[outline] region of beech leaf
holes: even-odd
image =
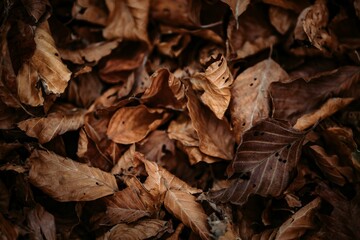
[[[210,196],[216,200],[224,201],[230,201],[235,204],[244,204],[251,194],[258,194],[262,196],[280,196],[290,182],[292,172],[296,166],[300,156],[302,144],[305,136],[305,132],[300,132],[293,129],[281,122],[271,119],[266,119],[255,126],[245,133],[242,141],[237,150],[235,158],[228,169],[228,175],[231,176],[235,173],[242,174],[244,179],[239,179],[232,184],[229,188],[215,192],[210,192]]]
[[[201,237],[201,239],[211,239],[211,236],[207,222],[207,216],[205,212],[200,204],[196,202],[196,197],[195,197],[189,193],[180,190],[170,189],[165,194],[164,204],[166,209],[177,218],[182,221],[185,225],[189,227]]]
[[[288,74],[274,61],[271,59],[267,59],[247,69],[239,75],[235,80],[231,90],[232,97],[231,104],[231,117],[237,142],[240,142],[243,133],[262,120],[268,118],[270,113],[270,109],[268,95],[268,89],[271,83],[279,81],[283,82],[288,79]]]
[[[250,0],[220,0],[222,1],[229,5],[230,9],[231,9],[233,14],[236,20],[237,19],[245,11],[250,3]]]
[[[48,142],[55,137],[69,131],[77,130],[84,124],[84,120],[85,110],[79,109],[73,108],[75,109],[66,110],[66,112],[57,111],[49,114],[47,117],[30,118],[19,123],[18,122],[18,126],[21,130],[25,131],[28,136],[34,137],[38,139],[40,143],[44,143]]]
[[[53,198],[58,201],[64,202],[69,201],[90,201],[115,193],[118,189],[115,177],[111,174],[100,170],[96,168],[90,167],[84,164],[76,162],[68,158],[65,158],[55,154],[55,153],[43,150],[34,150],[28,160],[28,164],[30,165],[29,180],[32,184],[39,188]]]
[[[55,220],[54,216],[45,210],[41,205],[37,204],[36,207],[29,212],[27,217],[29,228],[31,229],[32,233],[30,234],[32,238],[37,239],[41,239],[44,235],[44,239],[49,240],[55,240],[56,238],[56,233]]]
[[[118,110],[112,117],[109,123],[107,131],[107,136],[112,140],[117,143],[125,144],[129,144],[137,142],[143,139],[153,130],[154,130],[168,119],[169,115],[162,109],[152,109],[148,108],[144,105],[140,105],[135,107],[125,107]]]

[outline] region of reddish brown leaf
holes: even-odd
[[[211,193],[212,198],[222,201],[230,201],[235,204],[242,204],[246,202],[250,194],[258,194],[262,196],[280,196],[289,183],[293,171],[299,159],[302,145],[305,135],[303,132],[299,132],[280,122],[268,118],[252,128],[244,134],[243,141],[239,146],[234,160],[228,170],[229,177],[235,173],[241,173],[244,178],[236,181],[227,189]]]
[[[169,189],[165,195],[164,204],[167,210],[180,220],[187,226],[189,227],[201,237],[201,239],[211,239],[211,236],[207,222],[207,216],[205,212],[200,204],[196,202],[196,197],[195,197],[189,193],[185,192],[181,190]]]
[[[4,218],[4,217],[1,212],[0,215],[0,229],[1,237],[4,237],[5,240],[16,239],[18,238],[19,232],[18,230],[11,222]]]
[[[267,59],[247,69],[239,75],[235,80],[231,90],[232,97],[231,102],[231,118],[237,142],[240,143],[243,133],[262,120],[268,118],[270,113],[270,109],[268,95],[268,88],[272,82],[285,82],[288,78],[287,74],[276,62],[271,59]]]
[[[54,153],[43,150],[34,150],[28,161],[29,166],[30,164],[29,181],[36,186],[49,195],[58,201],[89,201],[112,194],[118,190],[117,184],[114,176],[113,175],[95,168],[89,167],[87,165],[76,162],[70,159],[59,156]]]
[[[92,0],[76,0],[72,8],[72,15],[75,19],[87,21],[91,23],[95,23],[96,24],[105,26],[107,21],[107,17],[108,17],[106,9],[103,8],[103,3]]]
[[[64,133],[68,131],[76,130],[80,128],[84,124],[84,120],[85,110],[73,108],[74,109],[68,109],[64,112],[58,111],[51,113],[46,117],[31,118],[20,122],[18,126],[21,130],[25,131],[28,136],[34,137],[38,139],[40,143],[44,143],[48,142],[55,137]]]
[[[360,81],[360,68],[353,66],[345,66],[324,74],[318,77],[313,78],[307,82],[301,79],[293,81],[289,83],[280,83],[276,82],[271,84],[270,89],[273,107],[273,117],[277,119],[283,119],[295,123],[299,117],[305,114],[313,112],[321,106],[330,96],[334,97],[351,96],[358,95],[355,85]],[[307,104],[303,104],[305,98]]]
[[[224,2],[229,5],[230,9],[231,9],[233,14],[236,20],[237,19],[245,11],[250,3],[250,0],[221,0]]]
[[[296,22],[296,20],[295,16],[292,12],[279,7],[278,7],[273,6],[269,8],[269,18],[271,23],[276,29],[280,34],[286,34],[289,30],[291,27],[295,26]]]
[[[123,144],[129,144],[137,142],[145,138],[148,134],[159,126],[167,120],[170,115],[161,109],[152,109],[148,108],[144,105],[140,105],[135,107],[125,107],[120,109],[114,114],[109,123],[107,131],[107,136],[115,142]]]
[[[50,15],[51,7],[49,2],[47,1],[49,0],[23,0],[21,1],[26,11],[31,18],[32,22],[37,23],[41,20],[46,20]]]
[[[56,232],[55,221],[54,216],[45,210],[41,205],[37,204],[36,207],[29,212],[27,217],[28,223],[29,229],[30,227],[31,234],[30,234],[32,238],[37,239],[55,240],[56,238]]]

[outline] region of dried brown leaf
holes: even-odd
[[[317,198],[312,201],[303,207],[281,225],[276,235],[275,239],[278,240],[298,239],[307,231],[316,228],[316,226],[313,222],[314,215],[319,207],[320,207],[321,199]]]
[[[330,72],[327,72],[320,75],[315,75],[315,77],[307,81],[300,79],[287,83],[273,82],[270,87],[270,92],[272,100],[273,109],[272,114],[274,118],[288,121],[294,124],[298,118],[305,114],[313,112],[317,109],[330,97],[354,97],[358,94],[355,86],[360,80],[360,68],[355,66],[344,66]],[[306,104],[303,103],[306,98]]]
[[[89,45],[84,48],[75,50],[65,49],[59,49],[60,54],[62,59],[68,60],[76,64],[83,64],[87,62],[92,62],[96,63],[101,59],[104,57],[109,55],[112,51],[114,49],[118,47],[119,43],[119,42],[115,40],[113,41],[101,42],[93,43]]]
[[[29,227],[31,232],[30,234],[32,239],[38,239],[55,240],[56,238],[56,231],[55,220],[54,216],[45,210],[41,205],[37,204],[34,209],[33,209],[29,212],[27,216],[28,226]]]
[[[234,140],[230,127],[226,119],[221,120],[216,117],[210,109],[205,106],[203,106],[196,96],[192,89],[189,88],[186,93],[188,99],[187,106],[192,123],[193,126],[198,135],[199,139],[199,147],[200,151],[210,156],[224,159],[229,160],[233,158],[233,154]]]
[[[230,9],[231,9],[233,14],[236,20],[237,19],[245,11],[250,3],[250,0],[221,0],[224,2],[229,5]]]
[[[231,90],[232,99],[230,108],[231,110],[231,118],[237,142],[241,142],[242,134],[260,121],[269,117],[270,109],[268,95],[268,90],[271,83],[276,81],[283,82],[288,79],[288,75],[276,62],[271,59],[267,59],[259,63],[252,67],[248,68],[238,76],[235,80]]]
[[[222,119],[229,105],[231,96],[231,92],[230,87],[233,82],[233,78],[231,73],[227,65],[227,62],[223,55],[219,55],[217,56],[212,56],[207,63],[209,65],[206,69],[204,73],[198,73],[191,77],[191,82],[192,86],[195,91],[201,91],[200,100],[206,105],[214,112],[217,118]]]
[[[192,125],[191,119],[185,115],[180,115],[177,119],[172,121],[169,125],[167,131],[170,139],[173,139],[179,141],[182,145],[187,146],[199,146],[199,139],[195,130],[193,126]]]
[[[103,4],[99,4],[102,3],[97,1],[91,0],[76,0],[72,8],[72,15],[74,19],[80,20],[89,21],[88,22],[104,26],[106,25],[108,15],[106,9],[103,8]]]
[[[4,218],[3,214],[1,212],[0,214],[0,237],[5,240],[8,240],[17,239],[19,235],[19,231],[18,230],[11,222]]]
[[[102,200],[106,203],[106,211],[101,219],[97,224],[101,224],[112,225],[122,223],[129,223],[134,222],[143,217],[147,216],[151,216],[157,209],[156,199],[149,193],[139,180],[132,178],[126,182],[128,187],[118,192],[111,196],[106,197]]]
[[[272,5],[269,9],[269,19],[271,23],[276,29],[279,33],[283,35],[287,33],[291,27],[295,26],[296,24],[296,20],[295,15],[291,12],[282,8],[273,6]]]
[[[34,150],[28,161],[29,166],[30,164],[29,180],[32,184],[39,188],[57,201],[65,202],[66,201],[90,201],[115,193],[118,189],[115,177],[111,174],[88,166],[60,156],[55,154],[55,153],[43,150]]]
[[[61,60],[59,53],[55,45],[54,39],[51,35],[48,22],[43,22],[36,28],[35,33],[35,37],[36,47],[35,52],[31,59],[30,58],[30,63],[35,71],[37,71],[38,75],[42,80],[43,85],[46,93],[51,93],[58,94],[63,93],[70,79],[71,73]]]
[[[218,201],[230,201],[235,204],[241,204],[245,203],[251,194],[258,194],[262,196],[277,196],[281,195],[290,182],[291,176],[296,166],[300,156],[302,144],[305,136],[305,132],[300,132],[293,129],[281,122],[272,119],[268,119],[259,123],[244,134],[243,139],[237,150],[236,156],[228,170],[229,177],[235,173],[239,173],[243,175],[244,179],[239,179],[232,184],[228,189],[222,190],[215,192],[210,192],[210,196]]]
[[[332,115],[339,110],[345,107],[349,104],[355,99],[351,98],[331,98],[326,101],[319,109],[312,113],[306,114],[297,119],[296,123],[293,127],[298,130],[304,130],[314,125],[320,121]]]
[[[106,26],[103,31],[103,36],[107,39],[123,39],[136,41],[139,40],[149,43],[148,37],[147,30],[150,2],[149,0],[141,1],[133,1],[127,0],[123,1],[105,0],[106,4],[109,11],[109,16],[107,20]]]
[[[211,239],[211,236],[207,222],[207,216],[205,212],[200,204],[196,202],[196,197],[187,192],[181,190],[169,189],[165,195],[164,204],[166,209],[177,218],[182,221],[185,225],[189,227],[203,239]]]
[[[42,20],[46,20],[49,16],[50,18],[51,7],[50,2],[49,4],[48,0],[22,0],[21,2],[23,5],[27,13],[30,17],[33,23],[37,23]]]
[[[148,108],[144,105],[140,105],[135,107],[125,107],[118,110],[112,117],[109,124],[107,131],[107,136],[112,140],[117,143],[125,144],[129,144],[137,142],[145,138],[148,134],[166,121],[170,114],[165,112],[161,109],[152,109]]]
[[[138,164],[136,159],[134,159],[135,149],[135,144],[134,144],[130,146],[130,147],[121,157],[114,166],[111,170],[111,173],[114,174],[120,174],[124,173],[125,174],[129,172],[131,168],[136,167]]]
[[[309,5],[309,1],[297,0],[290,1],[286,0],[263,0],[263,2],[269,4],[282,8],[290,10],[292,10],[297,13],[300,13],[303,9]]]
[[[328,179],[332,182],[341,186],[345,185],[348,182],[352,182],[354,177],[354,173],[352,168],[349,166],[347,166],[342,163],[337,155],[329,155],[325,150],[325,149],[317,145],[314,145],[310,147],[311,151],[311,153],[314,157],[316,163],[327,178]]]
[[[38,139],[40,143],[44,143],[48,142],[55,137],[69,131],[76,130],[80,128],[84,123],[85,109],[80,109],[74,108],[72,109],[68,109],[64,112],[60,111],[56,111],[47,115],[46,117],[31,118],[20,122],[18,126],[21,130],[25,131],[28,136],[34,137]]]
[[[159,237],[165,232],[173,230],[169,222],[157,219],[143,219],[145,220],[140,220],[133,224],[117,224],[101,237],[97,239],[102,240],[122,239],[126,240],[143,240],[151,238],[157,239]]]
[[[168,37],[164,36],[166,40],[160,41],[163,39],[159,39],[157,43],[156,42],[156,46],[159,52],[164,55],[174,58],[179,57],[180,53],[181,54],[191,41],[191,37],[190,34],[186,33],[181,33],[177,34],[168,34],[169,36]]]

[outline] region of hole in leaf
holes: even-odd
[[[259,136],[260,132],[259,131],[255,131],[253,135],[255,136]]]
[[[251,83],[250,86],[253,86],[253,83]]]
[[[275,154],[275,157],[278,157],[279,155],[279,153],[277,151]]]
[[[264,132],[260,132],[260,135],[263,136],[264,134]]]
[[[255,81],[258,79],[255,77],[254,80]]]
[[[288,149],[290,149],[291,145],[292,144],[289,144],[285,147]]]
[[[281,161],[284,163],[285,163],[288,161],[286,160]]]
[[[246,125],[245,121],[243,124],[242,122],[242,126],[245,126]]]
[[[256,186],[256,184],[253,184],[252,187],[255,188]]]

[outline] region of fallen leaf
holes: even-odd
[[[290,182],[291,176],[295,168],[300,157],[302,143],[306,134],[295,130],[281,122],[270,119],[266,119],[253,127],[244,134],[243,139],[237,150],[235,158],[228,169],[228,175],[231,176],[235,173],[242,174],[244,179],[240,178],[232,184],[229,188],[214,192],[209,192],[212,199],[223,202],[230,201],[235,204],[243,205],[251,194],[258,194],[265,197],[270,195],[275,197],[281,195]]]
[[[227,59],[234,60],[241,59],[250,56],[259,52],[274,45],[278,42],[278,38],[271,25],[266,18],[267,15],[262,9],[249,5],[247,9],[238,19],[231,18],[227,28],[228,47],[229,49]]]
[[[43,85],[46,93],[51,93],[58,94],[63,93],[71,76],[71,73],[61,60],[58,50],[56,48],[54,40],[51,35],[48,22],[43,22],[36,28],[35,32],[35,36],[36,48],[34,54],[31,58],[30,63],[33,67],[32,68],[37,71],[38,75],[42,80]]]
[[[106,233],[98,239],[103,240],[119,239],[130,240],[134,239],[139,240],[143,240],[148,239],[153,237],[155,239],[160,238],[163,233],[171,230],[172,228],[169,222],[157,219],[144,219],[132,224],[117,224]]]
[[[299,130],[304,130],[314,125],[320,121],[332,115],[349,104],[355,99],[352,98],[329,98],[319,109],[312,113],[306,114],[297,119],[297,120],[293,128]]]
[[[209,156],[201,152],[198,146],[195,147],[191,146],[186,146],[184,145],[180,142],[178,142],[177,147],[187,154],[187,155],[189,159],[188,159],[191,165],[198,164],[196,163],[204,162],[210,164],[217,162],[221,162],[222,160],[222,159]]]
[[[248,68],[243,72],[237,76],[231,89],[231,93],[232,97],[230,106],[231,114],[231,119],[234,129],[237,143],[241,142],[242,134],[262,120],[268,118],[270,113],[268,90],[272,82],[285,82],[288,78],[287,74],[276,62],[271,59],[267,59],[259,63],[252,67]]]
[[[180,239],[180,235],[183,230],[185,226],[184,224],[180,223],[176,228],[174,232],[170,237],[166,238],[166,240],[178,240]]]
[[[84,120],[85,110],[81,109],[74,108],[72,109],[68,109],[64,112],[57,111],[49,114],[45,117],[30,118],[19,123],[18,126],[21,130],[25,131],[28,136],[34,137],[38,139],[40,143],[44,143],[48,142],[55,137],[69,131],[77,130],[84,124]]]
[[[17,239],[19,235],[19,231],[18,230],[11,222],[4,218],[3,214],[1,212],[0,214],[0,225],[1,237],[4,237],[4,240],[11,239]]]
[[[131,1],[127,0],[123,1],[106,0],[105,2],[109,12],[109,16],[106,23],[106,26],[103,31],[103,36],[107,39],[123,39],[136,41],[139,40],[149,43],[147,30],[150,2],[149,0],[141,1]]]
[[[36,24],[37,23],[42,21],[45,20],[50,17],[51,7],[50,2],[49,4],[48,0],[22,0],[21,2],[23,5],[27,13],[31,18],[32,22]]]
[[[231,92],[230,88],[233,82],[233,78],[227,65],[227,62],[223,55],[219,55],[215,57],[213,55],[206,64],[209,65],[206,69],[204,73],[197,73],[191,77],[191,82],[192,86],[195,91],[201,91],[200,100],[206,105],[214,112],[217,118],[222,119],[229,105],[231,96]]]
[[[296,19],[294,14],[290,11],[279,7],[271,6],[269,9],[269,18],[271,23],[276,29],[279,33],[284,35],[285,34],[289,31],[291,27],[295,26],[296,22]]]
[[[188,99],[187,106],[192,123],[193,126],[198,135],[199,139],[199,147],[200,151],[210,156],[224,159],[229,160],[233,158],[233,154],[234,140],[230,127],[226,119],[221,120],[216,117],[210,109],[205,106],[203,106],[196,96],[194,92],[189,88],[186,93]]]
[[[41,150],[34,150],[28,161],[29,166],[30,164],[29,180],[33,185],[39,188],[53,198],[58,201],[64,202],[69,201],[90,201],[115,193],[118,189],[116,181],[113,175],[95,168],[89,167],[87,165],[76,162],[70,159],[59,156],[52,152]]]
[[[313,112],[330,97],[352,97],[352,95],[357,95],[355,86],[360,80],[360,68],[353,66],[344,66],[330,72],[327,72],[319,76],[316,76],[307,82],[306,80],[300,79],[287,83],[273,82],[270,87],[270,92],[273,106],[272,115],[273,118],[285,120],[295,123],[302,115]],[[305,99],[307,104],[303,104]]]
[[[321,200],[320,198],[316,198],[309,203],[303,207],[282,224],[277,232],[275,239],[277,240],[298,239],[308,230],[313,230],[316,226],[313,221],[314,216],[317,210],[320,206]]]
[[[130,173],[130,169],[137,166],[137,161],[138,160],[134,159],[135,149],[136,149],[135,144],[134,144],[130,146],[130,147],[120,158],[111,170],[111,173],[114,174],[124,174],[126,175],[129,171]]]
[[[296,0],[292,1],[282,0],[263,0],[263,2],[269,4],[280,7],[285,9],[292,10],[297,13],[300,13],[303,9],[309,5],[309,3],[308,1]]]
[[[106,203],[106,211],[103,215],[100,221],[96,223],[102,225],[112,225],[122,223],[129,223],[134,222],[143,217],[150,217],[157,209],[156,203],[156,199],[148,192],[139,180],[132,178],[127,182],[128,187],[118,192],[111,196],[106,197],[102,200]]]
[[[170,114],[161,109],[152,109],[148,108],[144,105],[140,105],[135,107],[125,107],[120,109],[114,114],[109,123],[107,131],[107,136],[112,140],[117,143],[125,144],[129,144],[137,142],[143,139],[152,131],[165,122],[168,118]]]
[[[91,62],[96,63],[101,59],[106,56],[110,55],[113,49],[117,48],[120,42],[115,40],[113,41],[101,42],[93,43],[89,45],[84,48],[74,50],[66,49],[59,49],[60,54],[62,59],[68,60],[76,64],[83,64],[87,62]]]
[[[31,232],[30,235],[32,238],[37,239],[55,240],[56,238],[56,233],[55,220],[54,216],[45,210],[41,205],[37,204],[34,209],[33,209],[29,212],[27,216],[28,226],[29,227]]]
[[[179,57],[180,55],[186,48],[191,41],[191,36],[187,33],[181,33],[177,34],[171,33],[172,34],[168,34],[168,37],[164,37],[164,41],[160,38],[156,44],[156,46],[160,53],[167,56],[174,58]]]
[[[187,192],[181,190],[169,189],[165,195],[164,204],[166,209],[177,218],[182,221],[185,225],[189,227],[201,237],[201,239],[211,239],[211,236],[207,222],[207,216],[205,212],[200,204],[196,202],[196,197]]]
[[[99,2],[92,0],[76,0],[72,8],[72,17],[78,20],[83,20],[92,23],[104,26],[106,25],[108,15],[106,9]]]
[[[187,146],[199,146],[199,139],[197,134],[192,124],[191,120],[188,116],[184,115],[180,115],[176,120],[171,121],[167,130],[170,139],[173,139],[179,141],[182,145]]]
[[[323,172],[327,179],[336,184],[343,186],[348,182],[352,182],[354,177],[353,169],[349,166],[347,166],[342,163],[337,155],[329,155],[325,150],[325,149],[320,146],[316,145],[314,145],[310,147],[311,151],[316,163],[321,170]]]

